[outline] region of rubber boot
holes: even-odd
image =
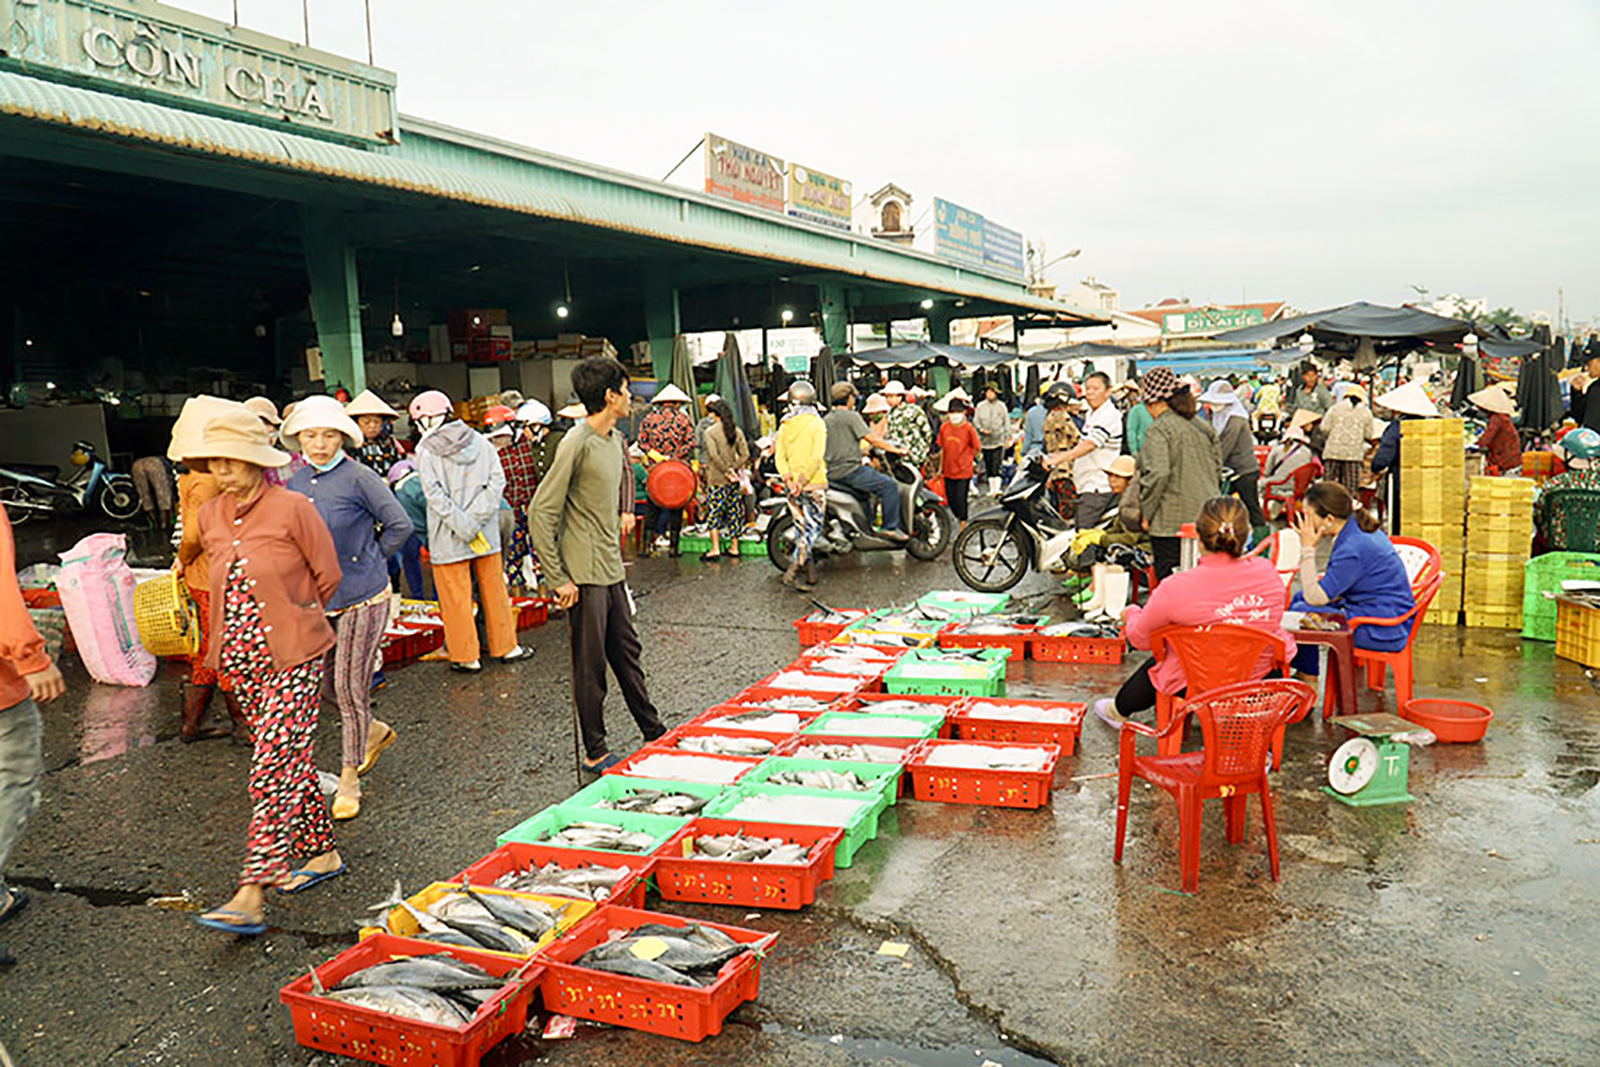
[[[670,558],[679,558],[681,554],[679,547],[681,529],[677,527],[673,527],[669,533],[669,551],[668,553]]]
[[[781,579],[784,585],[792,587],[795,585],[797,574],[801,563],[796,559],[792,558],[789,566],[784,573]]]
[[[1092,567],[1092,594],[1089,600],[1080,605],[1081,609],[1086,616],[1102,609],[1105,605],[1108,565],[1104,563],[1094,563]]]
[[[224,691],[223,696],[228,710],[233,722],[232,737],[234,741],[248,746],[254,744],[254,732],[249,720],[236,694],[230,691]]]
[[[805,565],[805,576],[795,583],[796,589],[802,592],[809,592],[815,589],[818,582],[814,561],[808,559]]]
[[[1120,623],[1123,611],[1127,607],[1131,590],[1131,577],[1124,568],[1108,568],[1105,578],[1105,598],[1101,610],[1085,617],[1090,621]]]
[[[206,725],[205,720],[215,686],[190,684],[185,688],[180,729],[180,739],[185,743],[225,737],[230,733],[227,729],[216,725]]]

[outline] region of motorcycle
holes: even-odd
[[[70,458],[78,472],[63,482],[52,467],[0,466],[0,504],[4,505],[13,524],[20,525],[34,516],[97,508],[113,520],[125,521],[139,514],[140,500],[130,475],[111,471],[99,457],[92,442],[77,441]]]
[[[951,556],[958,576],[968,587],[981,592],[1004,592],[1019,583],[1031,567],[1041,572],[1066,570],[1063,562],[1077,533],[1074,527],[1062,519],[1051,502],[1047,486],[1048,472],[1039,456],[1030,459],[1000,496],[998,505],[973,518],[955,540]]]
[[[883,462],[898,484],[902,514],[911,517],[912,525],[909,540],[899,541],[880,536],[871,523],[873,498],[868,494],[859,497],[850,491],[829,486],[823,527],[813,547],[818,559],[857,551],[906,550],[913,558],[923,561],[935,560],[946,548],[956,524],[952,511],[924,485],[921,473],[897,456],[882,456]],[[798,532],[780,483],[773,483],[773,492],[757,505],[764,515],[769,560],[780,570],[787,570],[794,552]]]

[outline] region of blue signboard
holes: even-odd
[[[959,264],[985,270],[1021,281],[1024,277],[1024,258],[1023,239],[1020,233],[987,221],[981,214],[935,197],[935,255]]]

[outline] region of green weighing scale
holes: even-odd
[[[1335,717],[1330,721],[1358,735],[1347,740],[1334,752],[1327,770],[1328,785],[1322,787],[1324,792],[1348,806],[1359,807],[1408,802],[1415,799],[1407,790],[1409,751],[1406,735],[1416,734],[1422,728],[1389,712]]]

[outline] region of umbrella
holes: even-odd
[[[696,397],[696,387],[694,382],[691,357],[686,337],[680,334],[674,337],[668,376],[668,382],[676,386],[691,398]]]
[[[837,379],[837,373],[834,359],[830,348],[825,344],[812,360],[811,369],[811,378],[818,395],[819,405],[825,409],[831,402],[831,390]]]
[[[757,422],[752,392],[743,364],[737,335],[731,331],[727,333],[717,362],[715,376],[716,390],[731,406],[736,424],[745,434],[748,439],[754,439]]]
[[[1523,359],[1517,383],[1516,400],[1521,412],[1521,425],[1529,431],[1542,432],[1558,421],[1562,413],[1555,370],[1555,351]]]

